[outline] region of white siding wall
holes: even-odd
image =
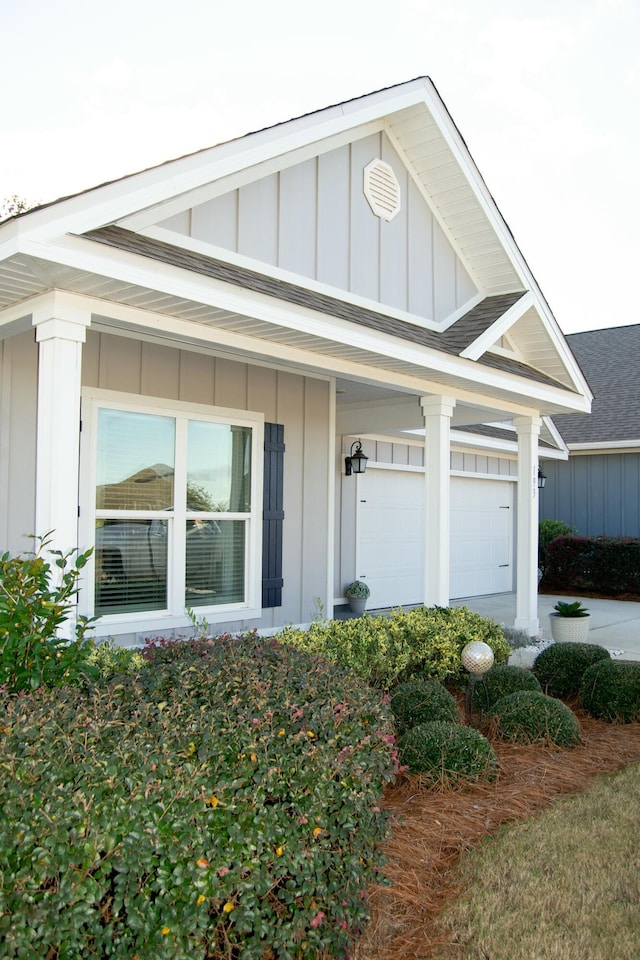
[[[388,138],[380,132],[257,181],[162,222],[164,227],[297,274],[427,319],[442,320],[476,294],[476,288],[450,245]],[[373,214],[363,192],[363,169],[376,156],[390,163],[401,186],[402,210],[391,222],[385,222]]]
[[[325,596],[328,541],[329,498],[327,489],[331,385],[327,382],[206,355],[90,331],[83,351],[83,385],[123,392],[263,412],[267,421],[285,424],[283,571],[284,575],[283,606],[265,611],[261,621],[237,622],[216,625],[217,630],[255,627],[267,628],[293,622],[309,622],[315,611],[315,598]]]
[[[0,342],[0,552],[8,550],[13,554],[33,549],[34,543],[28,537],[35,533],[42,534],[47,531],[34,531],[35,514],[36,403],[37,395],[37,349],[33,332],[29,331]]]

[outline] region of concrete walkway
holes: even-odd
[[[541,631],[541,639],[544,643],[552,641],[548,615],[559,600],[581,600],[592,616],[588,641],[607,648],[614,659],[640,661],[640,602],[634,602],[587,598],[583,597],[538,595],[538,614]],[[515,620],[516,602],[515,594],[500,594],[490,596],[452,601],[452,606],[465,606],[506,626],[513,626]],[[530,664],[538,651],[535,645],[514,652],[510,662],[525,665]]]

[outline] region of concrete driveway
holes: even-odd
[[[606,647],[615,659],[640,661],[640,602],[633,602],[568,596],[538,595],[538,614],[543,641],[551,641],[551,636],[548,615],[559,600],[581,600],[592,616],[588,641]],[[452,601],[452,606],[465,606],[504,625],[513,626],[515,618],[516,604],[515,594],[500,594],[490,596]],[[533,658],[524,650],[515,654],[511,661],[526,664]]]

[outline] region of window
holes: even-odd
[[[125,401],[97,392],[85,398],[83,413],[83,468],[91,480],[85,483],[88,503],[80,517],[86,534],[81,540],[94,542],[90,613],[100,617],[138,618],[150,612],[183,617],[186,608],[228,619],[231,613],[244,617],[259,614],[259,543],[261,496],[256,456],[262,448],[262,423],[257,415],[178,404],[168,409],[165,402],[129,398]]]

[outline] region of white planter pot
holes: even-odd
[[[553,612],[550,616],[551,633],[555,642],[574,642],[578,643],[586,641],[589,632],[591,615],[583,617],[563,617]]]

